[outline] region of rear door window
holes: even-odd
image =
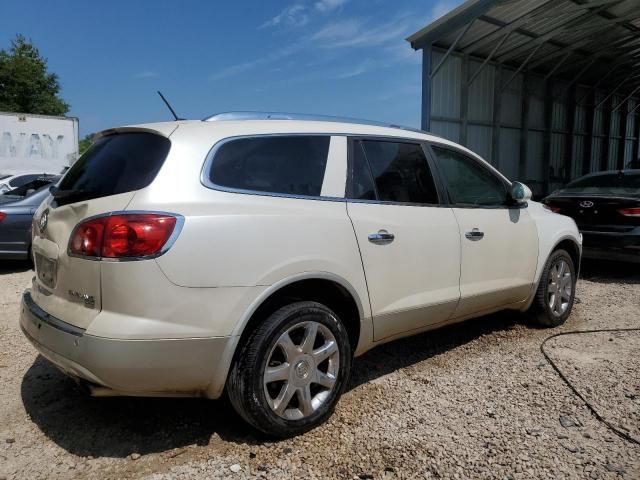
[[[97,140],[66,173],[58,187],[61,192],[75,192],[74,195],[61,196],[57,201],[59,205],[83,199],[104,197],[138,190],[147,186],[152,182],[163,164],[170,149],[170,141],[162,136],[145,132],[129,132],[106,136]]]
[[[301,136],[273,136],[241,138],[225,142],[216,151],[209,173],[209,180],[213,185],[236,190],[281,194],[285,195],[320,196],[326,168],[330,136]]]
[[[352,169],[350,198],[366,200],[375,199],[380,201],[415,204],[438,204],[438,197],[434,181],[421,144],[378,140],[362,140],[354,142],[352,156]]]

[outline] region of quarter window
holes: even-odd
[[[259,192],[308,196],[320,196],[327,160],[330,136],[277,136],[275,137],[257,137],[232,140],[222,144],[216,153],[209,174],[209,179],[213,184],[224,187]]]
[[[370,199],[374,198],[381,201],[422,204],[434,204],[438,203],[436,188],[421,145],[417,144],[390,141],[362,140],[354,143],[352,183],[352,198],[359,199]]]
[[[453,150],[436,146],[432,146],[434,152],[437,159],[439,168],[447,185],[453,203],[460,205],[479,206],[494,206],[507,205],[507,191],[504,182],[494,174],[484,167],[477,161],[463,154]]]

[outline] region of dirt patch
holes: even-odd
[[[584,279],[578,285],[579,301],[566,325],[553,331],[530,328],[519,314],[505,312],[379,347],[355,361],[351,384],[330,422],[303,436],[277,443],[254,432],[241,421],[225,401],[118,398],[89,398],[34,350],[18,328],[19,298],[34,273],[21,266],[0,269],[0,478],[148,478],[153,479],[243,477],[294,478],[515,478],[640,478],[640,448],[622,440],[595,419],[546,362],[538,347],[549,334],[569,330],[640,326],[640,276],[631,268],[623,272],[596,264],[583,266]],[[571,377],[609,417],[637,434],[637,399],[623,397],[638,391],[637,339],[588,337],[556,339],[552,353]]]
[[[579,393],[596,411],[606,421],[619,430],[640,442],[640,357],[640,331],[612,331],[604,332],[563,335],[552,339],[546,344],[545,350],[567,379]]]

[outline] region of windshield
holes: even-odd
[[[576,180],[566,185],[560,192],[576,194],[611,195],[620,196],[640,196],[640,172],[636,173],[615,173],[585,177]]]

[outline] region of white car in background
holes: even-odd
[[[31,172],[10,175],[6,174],[0,174],[0,194],[13,190],[27,184],[28,183],[40,179],[52,178],[56,176],[55,174],[51,174]]]
[[[512,183],[474,153],[454,143],[423,132],[372,123],[282,114],[220,114],[203,121],[181,121],[117,128],[103,132],[91,148],[75,163],[35,213],[33,247],[36,269],[33,287],[24,293],[20,326],[36,348],[59,368],[87,385],[94,395],[199,396],[216,399],[226,391],[238,413],[254,427],[278,437],[303,433],[326,420],[346,387],[353,357],[385,342],[504,309],[535,312],[534,318],[543,326],[560,326],[572,310],[582,242],[573,219],[555,214],[530,199],[532,193],[522,183]]]

